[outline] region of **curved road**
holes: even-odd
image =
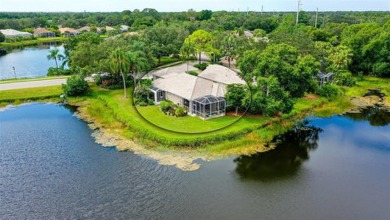
[[[42,80],[33,81],[21,82],[8,83],[0,84],[0,90],[9,90],[14,89],[29,88],[38,87],[51,86],[65,84],[66,82],[66,78],[62,79],[58,79]]]
[[[66,82],[67,78],[61,78],[59,79],[49,79],[37,80],[21,82],[20,82],[0,83],[0,91],[3,90],[21,89],[26,88],[42,87],[49,86],[53,86],[57,85],[66,84]],[[89,82],[93,82],[93,79],[90,77],[86,77],[85,80]]]

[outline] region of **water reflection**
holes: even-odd
[[[275,138],[276,148],[270,151],[264,153],[260,153],[250,156],[240,156],[233,161],[237,164],[236,171],[239,176],[244,179],[251,179],[265,181],[288,177],[297,173],[303,162],[309,159],[309,151],[316,149],[319,136],[319,132],[323,131],[319,128],[309,125],[308,121],[304,121],[288,132]]]
[[[385,126],[389,124],[390,124],[390,112],[389,112],[382,108],[375,107],[372,107],[364,109],[361,112],[357,113],[349,113],[345,114],[345,116],[355,121],[369,121],[370,125],[375,126]]]

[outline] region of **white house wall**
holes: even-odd
[[[174,94],[167,92],[166,91],[165,98],[168,100],[172,101],[172,102],[181,106],[183,105],[182,100],[182,98]]]

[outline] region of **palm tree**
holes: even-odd
[[[119,73],[122,77],[124,89],[124,96],[125,100],[127,97],[127,93],[125,77],[125,73],[129,68],[129,63],[127,58],[125,54],[121,49],[118,48],[114,51],[113,51],[110,57],[111,61],[111,65],[110,66],[112,71],[117,74]]]
[[[54,48],[54,49],[49,50],[49,55],[47,55],[47,59],[49,60],[54,59],[56,64],[56,68],[58,69],[58,63],[57,61],[59,53],[59,49],[58,48]]]
[[[230,69],[231,64],[231,60],[232,60],[236,57],[237,53],[237,38],[233,35],[228,36],[224,37],[221,43],[221,49],[222,55],[226,56],[228,59],[228,63]]]
[[[196,51],[195,46],[191,43],[184,43],[180,50],[180,55],[182,59],[187,61],[187,71],[188,73],[189,60],[192,56],[196,56]]]
[[[65,65],[67,65],[69,62],[69,57],[67,55],[59,54],[58,55],[58,60],[62,61],[61,67],[59,68],[64,69]]]
[[[142,51],[130,51],[125,54],[125,58],[128,64],[127,69],[131,74],[132,78],[133,76],[134,88],[136,88],[137,84],[137,76],[136,78],[137,73],[144,71],[146,71],[149,67],[149,63],[145,53]]]

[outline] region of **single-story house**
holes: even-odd
[[[126,25],[121,25],[120,27],[120,31],[123,32],[127,32],[128,31],[130,27]]]
[[[107,32],[116,30],[116,29],[110,26],[106,26],[105,28]]]
[[[82,27],[76,30],[81,33],[84,32],[90,32],[91,31],[91,27],[87,26],[83,26],[85,27]]]
[[[72,28],[66,27],[62,28],[59,29],[60,33],[66,37],[76,36],[76,35],[80,34],[80,32]]]
[[[250,31],[246,30],[245,32],[244,30],[244,35],[248,38],[253,38],[254,36],[254,34]]]
[[[23,32],[12,29],[1,29],[0,32],[7,38],[24,37],[33,37],[33,34],[27,32]]]
[[[54,32],[50,31],[45,28],[38,28],[34,29],[34,33],[33,31],[34,36],[41,37],[54,37],[56,36]]]
[[[227,91],[226,86],[230,84],[247,84],[234,71],[219,65],[211,65],[197,76],[195,76],[185,73],[172,73],[156,76],[152,83],[151,92],[152,98],[157,105],[164,100],[169,100],[180,106],[183,106],[187,108],[190,115],[198,116],[203,119],[207,119],[217,117],[224,116],[226,112],[226,101],[224,97]]]

